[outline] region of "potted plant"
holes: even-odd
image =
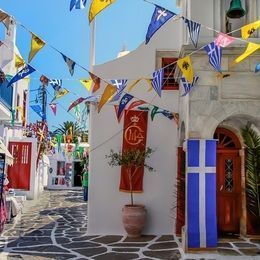
[[[150,172],[154,170],[153,168],[145,163],[145,159],[150,157],[153,151],[149,146],[145,149],[129,149],[122,152],[115,152],[112,150],[110,150],[110,154],[105,157],[109,159],[108,164],[113,167],[116,166],[121,166],[125,167],[129,183],[130,200],[130,204],[125,205],[122,210],[122,218],[124,227],[129,237],[139,237],[145,224],[146,216],[146,210],[144,205],[136,204],[134,202],[133,179],[137,172],[139,168],[144,167]]]

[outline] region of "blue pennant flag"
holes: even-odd
[[[12,85],[14,83],[24,78],[35,71],[35,69],[28,64],[27,64],[24,68],[17,73],[9,82],[8,85],[8,87]]]
[[[221,68],[222,49],[221,47],[216,45],[215,42],[211,42],[206,46],[204,48],[207,53],[209,58],[209,62],[214,68],[216,70],[221,73],[222,73]]]
[[[63,54],[61,52],[61,54],[69,69],[69,71],[71,75],[72,77],[74,73],[74,68],[76,63],[72,60]]]
[[[161,93],[163,82],[163,76],[164,72],[163,68],[158,70],[153,73],[153,78],[151,82],[152,85],[154,89],[161,98]]]
[[[36,113],[44,120],[46,119],[46,116],[43,111],[40,105],[36,104],[37,105],[30,105],[30,106],[34,111]]]
[[[126,86],[127,80],[128,79],[121,79],[117,80],[111,80],[112,85],[113,85],[117,88],[117,92],[116,94],[111,101],[112,102],[118,101],[122,93]]]
[[[51,79],[49,82],[51,86],[52,86],[55,91],[59,91],[61,89],[62,85],[62,79]]]
[[[155,5],[155,9],[149,25],[148,30],[146,36],[146,45],[150,40],[151,38],[158,29],[163,25],[171,18],[178,15],[168,10],[157,5]]]
[[[256,64],[255,70],[255,74],[256,73],[260,71],[260,63],[258,64]]]
[[[75,6],[75,9],[84,9],[86,5],[87,0],[71,0],[70,5],[70,12]]]
[[[127,104],[130,102],[133,97],[133,96],[127,93],[121,98],[119,105],[119,107],[117,117],[120,118],[121,114],[124,110]]]
[[[199,35],[201,27],[201,24],[198,23],[191,20],[187,19],[183,17],[182,17],[188,28],[189,32],[190,38],[195,48],[197,48],[198,38],[199,40]]]
[[[193,79],[192,83],[189,83],[186,79],[185,77],[181,77],[181,81],[184,89],[184,93],[181,95],[182,97],[187,95],[195,85],[197,82],[199,78],[198,76],[195,76]]]

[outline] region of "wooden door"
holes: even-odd
[[[30,181],[31,159],[31,143],[27,142],[9,142],[9,150],[14,158],[14,162],[12,166],[9,166],[8,171],[8,178],[9,182],[10,182],[8,186],[11,188],[27,190],[31,189],[30,188]]]
[[[218,230],[219,234],[228,233],[239,234],[240,225],[241,207],[241,166],[240,157],[237,152],[230,152],[229,154],[227,150],[227,153],[218,153],[217,158],[217,203],[218,225]]]

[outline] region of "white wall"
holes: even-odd
[[[120,124],[118,124],[115,114],[113,106],[108,104],[104,106],[99,115],[91,106],[90,125],[90,138],[89,195],[88,214],[89,218],[88,227],[88,234],[124,234],[121,218],[121,212],[123,205],[129,203],[129,194],[119,192],[120,168],[112,168],[108,166],[105,156],[112,149],[119,152],[122,148],[122,139],[123,117]],[[146,234],[168,234],[173,232],[174,222],[172,209],[175,200],[174,196],[176,173],[176,151],[178,143],[177,138],[177,127],[174,121],[172,121],[160,115],[156,116],[153,122],[151,122],[149,113],[147,136],[147,145],[156,150],[147,163],[154,167],[157,172],[151,173],[145,172],[144,179],[144,193],[135,195],[135,202],[144,204],[147,208],[148,212],[148,220],[144,232]],[[179,51],[181,44],[181,25],[180,21],[170,21],[156,33],[154,37],[148,45],[142,45],[135,51],[123,57],[102,65],[95,67],[94,72],[103,79],[113,79],[130,78],[129,84],[140,77],[147,77],[151,78],[152,73],[156,70],[156,50],[160,50]],[[173,112],[178,112],[178,91],[163,91],[161,99],[154,91],[147,92],[149,87],[145,81],[143,81],[133,89],[133,95],[157,106]],[[102,84],[102,88],[99,92],[101,95],[105,86]]]

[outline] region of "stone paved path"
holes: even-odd
[[[176,238],[171,235],[155,236],[144,236],[138,239],[131,239],[124,236],[117,236],[113,235],[105,236],[87,236],[87,203],[82,202],[82,191],[45,191],[39,200],[35,201],[26,201],[24,206],[22,215],[15,218],[14,222],[6,225],[5,230],[0,238],[0,260],[8,259],[13,260],[23,259],[27,260],[58,259],[78,259],[117,260],[140,259],[146,260],[153,259],[203,259],[207,260],[220,259],[260,259],[260,239],[237,239],[230,241],[221,241],[217,251],[213,254],[184,254],[181,248],[180,239]]]

